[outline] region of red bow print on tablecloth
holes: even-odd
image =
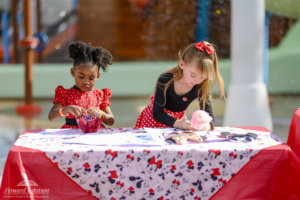
[[[150,160],[149,158],[148,164],[151,165],[156,165],[157,168],[160,168],[162,164],[162,160],[157,161],[156,163],[155,158],[153,155],[153,158],[152,156]]]
[[[124,182],[117,181],[119,182],[115,183],[121,187],[125,186],[124,185]]]
[[[117,171],[115,170],[111,170],[113,171],[109,171],[110,175],[109,179],[110,178],[111,179],[118,178]]]
[[[215,50],[210,46],[205,45],[204,42],[199,42],[195,44],[195,47],[200,51],[204,51],[205,49],[206,53],[210,55],[215,53]]]
[[[114,152],[110,149],[105,152],[107,156],[109,154],[110,155],[114,158],[117,156],[118,152],[119,151],[114,151]]]

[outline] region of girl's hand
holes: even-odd
[[[69,105],[71,106],[67,106],[63,108],[63,113],[67,114],[69,113],[73,114],[76,118],[80,118],[84,115],[87,115],[87,111],[86,109],[79,106],[73,105]]]
[[[207,124],[202,125],[200,129],[198,128],[194,128],[193,126],[192,130],[195,131],[207,131],[214,130],[212,128],[212,124],[210,123],[205,123]]]
[[[87,109],[87,113],[91,115],[96,115],[94,114],[103,115],[105,114],[103,111],[96,107],[91,107]]]
[[[188,130],[192,129],[192,122],[186,119],[182,119],[180,120],[176,120],[173,126],[175,128],[184,129]]]
[[[102,115],[103,119],[103,122],[108,125],[110,126],[114,124],[114,117],[109,107],[107,107],[103,110],[99,109],[101,108],[93,107],[91,107],[87,109],[88,114],[94,115],[92,114],[98,114]]]

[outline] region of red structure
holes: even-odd
[[[41,113],[42,109],[39,105],[34,105],[33,103],[32,92],[32,80],[33,82],[32,73],[32,67],[34,60],[34,54],[33,47],[36,46],[37,42],[33,37],[32,35],[31,16],[31,0],[23,0],[24,6],[24,19],[25,33],[25,37],[23,41],[21,41],[21,44],[24,48],[24,53],[25,75],[25,104],[23,105],[18,106],[16,110],[17,114],[27,117],[30,117],[37,116]]]

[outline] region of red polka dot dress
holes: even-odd
[[[111,92],[109,88],[105,88],[101,90],[93,88],[92,90],[85,92],[84,92],[80,90],[75,86],[71,88],[67,89],[60,85],[55,90],[55,97],[53,101],[53,103],[57,104],[61,104],[64,107],[71,105],[76,105],[84,108],[87,109],[91,107],[97,107],[101,109],[102,110],[109,106],[110,106],[111,102],[110,100],[111,96]],[[65,124],[61,127],[64,128],[78,128],[78,126],[74,126]],[[68,119],[76,119],[75,116],[69,113],[66,117]],[[102,124],[100,128],[105,128],[103,124]]]
[[[151,97],[151,102],[141,113],[136,121],[135,128],[141,128],[145,127],[150,128],[160,127],[164,128],[169,127],[173,127],[176,120],[180,120],[186,118],[185,112],[187,108],[194,99],[198,98],[198,87],[201,85],[196,85],[189,91],[185,94],[179,96],[175,91],[173,79],[173,75],[169,73],[163,73],[159,78],[156,87],[154,96]],[[205,106],[205,110],[213,118],[212,108],[209,100],[207,100]],[[200,110],[203,107],[201,102],[199,102]],[[168,88],[165,86],[169,84]]]
[[[153,110],[154,98],[153,95],[151,98],[151,102],[142,112],[139,116],[136,122],[135,127],[136,128],[157,128],[161,127],[162,128],[166,128],[170,127],[170,126],[163,124],[157,121],[153,118]],[[165,113],[169,116],[175,119],[181,119],[186,118],[186,116],[184,111],[180,112],[175,112],[165,109],[164,108],[164,113]]]

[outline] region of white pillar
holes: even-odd
[[[265,7],[265,1],[261,0],[231,0],[231,60],[232,64],[231,75],[231,82],[229,86],[226,105],[223,126],[262,126],[272,130],[272,123],[268,100],[268,94],[266,86],[263,80],[264,33]]]

